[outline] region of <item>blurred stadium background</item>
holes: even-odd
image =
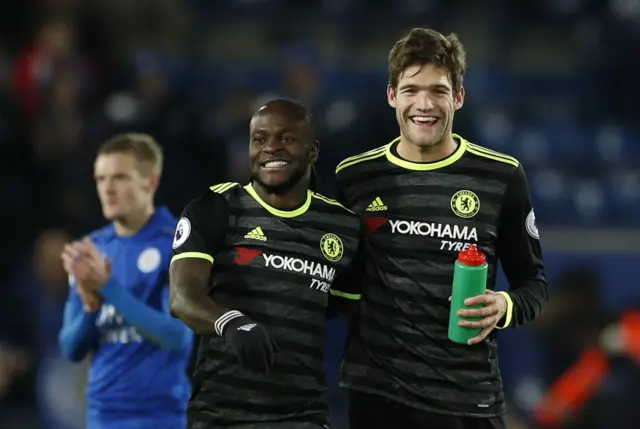
[[[552,295],[547,313],[531,326],[500,334],[502,371],[510,400],[510,429],[535,429],[543,419],[539,409],[556,379],[580,362],[572,386],[583,383],[589,392],[585,399],[565,408],[566,389],[551,401],[570,417],[557,427],[583,429],[640,428],[640,367],[639,328],[611,329],[625,312],[640,310],[640,140],[637,74],[640,67],[640,2],[631,0],[136,0],[24,0],[3,2],[0,18],[0,167],[1,221],[4,227],[0,277],[0,429],[81,429],[86,367],[62,361],[56,343],[67,286],[58,256],[63,242],[103,224],[92,180],[92,163],[97,145],[115,132],[135,130],[153,134],[165,148],[166,166],[158,201],[178,214],[184,204],[214,182],[247,179],[247,122],[258,102],[275,94],[295,98],[309,106],[317,119],[322,149],[319,171],[322,192],[332,195],[332,170],[341,158],[384,144],[397,135],[395,118],[385,99],[387,53],[395,40],[410,27],[423,26],[459,34],[469,53],[466,106],[456,115],[455,131],[472,141],[519,157],[528,173],[541,232]],[[335,385],[343,331],[341,324],[330,325],[327,352],[328,379]],[[336,428],[344,428],[345,394],[334,387],[328,391]],[[607,364],[587,357],[604,347]]]

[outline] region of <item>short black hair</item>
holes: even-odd
[[[261,106],[256,113],[256,115],[263,109],[272,105],[283,105],[290,108],[300,114],[302,117],[312,123],[312,116],[310,111],[302,104],[291,99],[285,98],[276,98],[268,101]]]
[[[277,98],[268,101],[264,104],[255,112],[254,117],[258,116],[262,111],[270,106],[275,105],[283,106],[291,110],[297,117],[296,119],[307,122],[310,128],[311,133],[310,137],[313,142],[315,139],[315,126],[313,116],[308,108],[307,108],[302,104],[291,99],[285,98]]]

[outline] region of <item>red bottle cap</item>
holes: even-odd
[[[460,252],[458,257],[458,261],[462,264],[469,266],[480,266],[486,264],[486,256],[483,252],[478,249],[476,244],[472,244],[469,248]]]

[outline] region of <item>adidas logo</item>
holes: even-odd
[[[249,323],[251,324],[246,324],[241,326],[236,329],[239,330],[240,330],[248,332],[250,331],[258,325],[255,323]]]
[[[263,241],[267,241],[267,237],[264,234],[260,226],[252,230],[245,235],[244,238],[258,240]]]
[[[372,212],[377,211],[383,211],[387,210],[387,207],[382,201],[379,197],[376,197],[372,203],[367,207],[366,211]]]

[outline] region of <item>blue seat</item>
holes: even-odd
[[[529,178],[530,190],[533,205],[536,211],[536,217],[540,225],[551,225],[555,226],[570,225],[575,222],[575,216],[572,216],[572,207],[569,193],[570,179],[559,170],[543,169],[535,169],[528,173]]]
[[[611,210],[611,219],[615,222],[615,226],[624,227],[636,227],[640,225],[640,174],[637,170],[629,169],[618,169],[613,171],[604,179],[604,185],[610,198]]]
[[[540,127],[525,126],[518,129],[513,138],[513,142],[512,153],[522,162],[524,167],[528,170],[534,168],[550,165],[550,159],[552,155],[551,143],[547,135]]]
[[[611,218],[611,202],[610,194],[606,192],[605,187],[600,179],[595,177],[577,179],[572,183],[570,191],[570,197],[572,205],[572,214],[574,217],[574,222],[578,222],[586,227],[595,227],[606,226]]]
[[[576,124],[568,123],[561,123],[557,124],[544,125],[544,132],[549,142],[551,153],[550,163],[554,166],[562,169],[566,171],[570,170],[579,174],[585,174],[592,170],[598,163],[594,155],[593,145],[590,143],[589,132],[580,127]]]

